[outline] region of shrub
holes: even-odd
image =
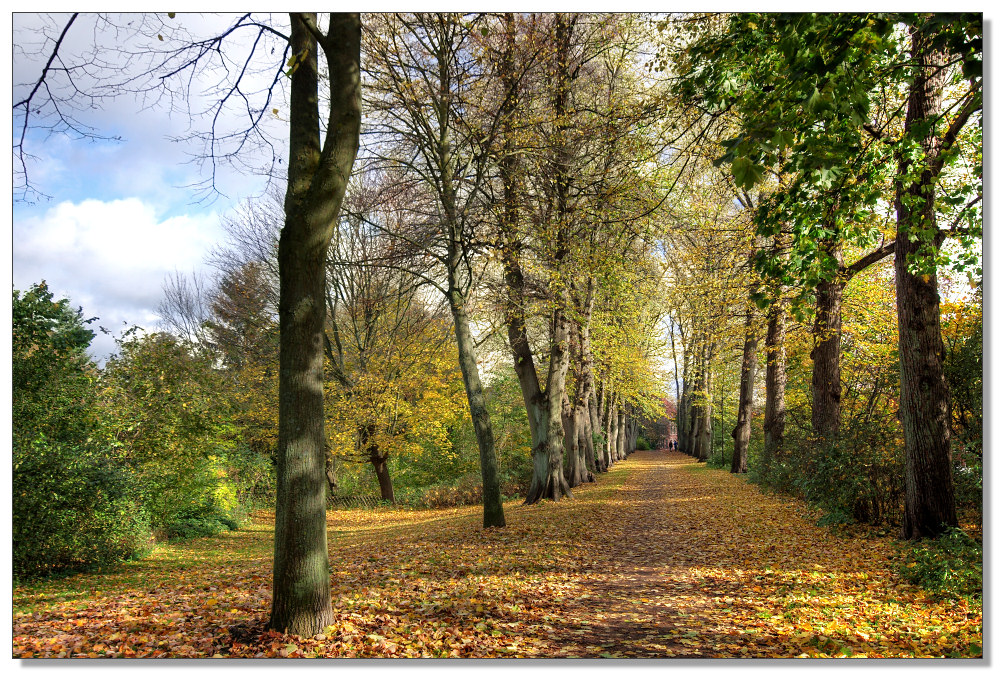
[[[480,504],[482,500],[482,480],[478,474],[467,474],[462,477],[452,484],[440,484],[431,486],[424,490],[420,498],[420,506],[431,508],[448,507],[464,505]]]
[[[720,450],[713,450],[706,462],[707,466],[716,469],[721,469],[728,468],[730,463],[726,460],[724,449]]]
[[[97,369],[85,352],[93,337],[80,310],[72,310],[67,298],[56,302],[43,281],[22,294],[14,290],[12,306],[12,567],[15,578],[28,578],[110,564],[142,554],[149,546],[148,517],[134,491],[134,476],[127,464],[115,454],[107,439],[102,438],[100,423],[105,413],[98,398]]]
[[[853,422],[835,443],[825,443],[810,436],[807,430],[793,428],[786,438],[784,451],[769,463],[757,462],[750,466],[750,479],[768,489],[796,495],[827,512],[822,520],[825,525],[857,523],[888,525],[897,523],[900,517],[904,488],[903,450],[892,420],[879,417]]]
[[[130,478],[125,468],[98,450],[50,443],[40,438],[28,448],[15,444],[12,475],[13,503],[12,564],[15,577],[27,579],[59,572],[106,566],[146,554],[151,544],[149,522],[130,487]]]
[[[963,597],[982,599],[982,543],[958,528],[953,528],[935,540],[928,540],[906,545],[899,570],[903,578],[941,596]]]
[[[246,445],[240,445],[226,453],[225,460],[227,483],[235,493],[235,500],[242,509],[257,509],[273,506],[276,477],[271,459],[254,451]]]
[[[200,508],[185,510],[174,517],[167,525],[164,532],[165,537],[171,542],[215,535],[226,530],[237,531],[240,525],[233,516],[224,512],[214,505],[210,505]]]

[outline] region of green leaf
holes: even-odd
[[[744,189],[749,189],[762,180],[764,172],[764,167],[755,163],[747,157],[741,157],[734,160],[732,166],[732,173],[737,186]]]

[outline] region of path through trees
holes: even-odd
[[[231,656],[579,656],[708,657],[824,655],[906,656],[982,654],[982,616],[961,601],[935,600],[899,579],[890,560],[895,550],[890,539],[841,538],[814,524],[815,516],[797,501],[762,494],[744,478],[709,468],[679,453],[640,451],[612,467],[604,482],[582,486],[575,501],[532,505],[506,504],[507,529],[481,529],[480,509],[337,511],[329,514],[331,560],[341,562],[331,573],[335,625],[308,639],[263,631],[270,599],[267,577],[273,522],[261,515],[253,529],[165,547],[147,558],[105,575],[82,575],[14,590],[14,655]]]

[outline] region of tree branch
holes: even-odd
[[[895,247],[895,242],[890,242],[863,257],[851,265],[843,268],[838,276],[846,283],[857,274],[873,264],[885,258],[894,253]]]

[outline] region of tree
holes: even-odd
[[[285,218],[278,245],[279,292],[279,418],[275,536],[274,591],[269,627],[299,635],[313,635],[333,623],[328,562],[326,515],[326,442],[323,387],[324,380],[323,357],[327,252],[358,149],[361,119],[360,55],[361,23],[359,14],[331,14],[326,34],[317,27],[315,14],[292,14],[290,44],[294,60],[291,70],[290,138]],[[327,119],[321,121],[319,91],[319,52],[320,48],[328,64],[330,104]],[[321,142],[319,129],[327,129]]]
[[[178,532],[178,522],[190,519],[218,522],[233,521],[234,497],[223,481],[226,457],[234,441],[231,431],[233,412],[231,398],[220,395],[224,390],[222,373],[213,367],[214,355],[167,333],[147,333],[135,326],[119,342],[119,352],[109,359],[102,374],[103,424],[108,438],[105,442],[129,469],[138,505],[148,518],[154,533],[159,539],[169,539]]]
[[[753,409],[754,382],[757,368],[757,347],[758,341],[754,306],[748,302],[746,311],[744,347],[741,363],[740,385],[737,422],[732,432],[734,443],[734,451],[730,471],[735,474],[747,472],[748,467],[748,451],[751,434],[751,420]]]
[[[85,318],[80,309],[73,310],[68,299],[56,300],[44,280],[23,292],[12,291],[12,437],[11,478],[12,570],[17,580],[94,566],[111,565],[145,551],[149,537],[149,525],[137,496],[129,467],[112,450],[104,434],[98,370],[86,353],[94,334],[87,326],[97,318]]]
[[[62,51],[64,36],[79,15],[73,14],[59,38],[46,46],[51,55],[34,88],[14,105],[23,131],[14,151],[22,160],[26,155],[24,140],[39,109],[56,119],[55,131],[77,130],[66,106],[85,106],[103,96],[130,94],[170,104],[176,99],[207,103],[207,109],[186,108],[195,118],[204,115],[209,121],[207,130],[194,127],[191,138],[204,144],[201,159],[208,167],[207,189],[216,190],[217,168],[223,163],[239,163],[249,148],[262,149],[271,157],[270,172],[280,163],[280,156],[266,126],[285,75],[289,81],[289,147],[284,222],[278,246],[280,343],[278,477],[273,604],[269,626],[280,631],[313,635],[332,621],[326,549],[322,343],[325,256],[360,140],[360,15],[332,14],[325,34],[313,14],[291,14],[291,35],[246,14],[238,17],[226,30],[205,40],[194,39],[174,23],[175,14],[165,16],[143,15],[130,28],[118,30],[117,40],[136,39],[139,49],[120,51],[126,63],[109,75],[107,59],[86,55],[73,64]],[[328,100],[320,101],[319,50],[326,60]],[[220,75],[223,81],[208,84],[209,96],[200,98],[198,74]],[[272,68],[270,82],[258,90],[243,79]],[[235,107],[246,124],[233,129],[222,122]],[[246,32],[256,35],[241,50],[232,38]],[[96,34],[120,28],[101,17]],[[228,49],[234,49],[243,64],[233,70]],[[62,89],[52,86],[57,75],[64,78]],[[56,61],[65,67],[50,68]],[[325,120],[320,112],[328,106]]]
[[[421,442],[433,439],[438,447],[447,444],[445,430],[464,412],[462,402],[455,402],[455,385],[460,379],[444,306],[429,300],[418,277],[408,271],[378,265],[393,258],[394,233],[407,225],[393,221],[400,212],[388,196],[376,186],[360,186],[350,194],[350,215],[342,220],[329,259],[328,326],[324,339],[330,376],[331,420],[337,429],[331,433],[331,452],[337,457],[372,464],[383,500],[395,501],[388,463],[391,454],[418,448]]]
[[[982,24],[980,15],[741,15],[733,18],[724,34],[704,40],[691,52],[690,85],[705,89],[708,111],[735,106],[746,112],[744,133],[731,141],[722,161],[730,161],[736,181],[750,185],[761,180],[764,167],[779,164],[794,174],[793,186],[776,198],[777,209],[760,211],[764,235],[791,212],[805,217],[794,220],[793,247],[784,269],[818,293],[821,304],[816,327],[816,356],[829,368],[817,371],[814,388],[815,426],[824,434],[835,432],[839,420],[839,370],[829,356],[839,351],[839,296],[853,266],[845,267],[840,257],[839,236],[872,242],[865,215],[891,194],[897,212],[894,246],[883,245],[873,256],[894,254],[900,334],[901,411],[907,448],[907,504],[903,532],[909,538],[938,535],[955,522],[951,485],[946,384],[943,375],[936,271],[944,238],[955,235],[967,243],[980,233],[981,176],[975,146],[982,103]],[[972,162],[960,167],[964,137],[972,139]],[[954,187],[946,177],[957,168],[973,179]],[[950,226],[938,227],[939,212],[955,218]],[[746,53],[758,54],[754,64],[745,64]],[[942,208],[935,207],[939,189],[944,194]]]
[[[468,21],[455,14],[381,15],[365,47],[371,58],[368,72],[373,132],[385,140],[385,144],[372,150],[378,155],[378,168],[397,172],[416,189],[410,210],[421,215],[415,232],[393,234],[399,241],[398,251],[409,251],[418,262],[428,259],[438,264],[438,278],[422,273],[422,277],[446,298],[452,315],[460,364],[480,454],[485,528],[504,526],[495,443],[478,366],[470,316],[478,253],[482,250],[481,235],[476,232],[479,199],[485,175],[480,171],[484,157],[496,137],[495,130],[484,135],[471,126],[472,119],[466,112],[475,109],[472,86],[477,76],[469,51],[477,28],[477,18]],[[404,262],[397,258],[383,264],[399,266]]]

